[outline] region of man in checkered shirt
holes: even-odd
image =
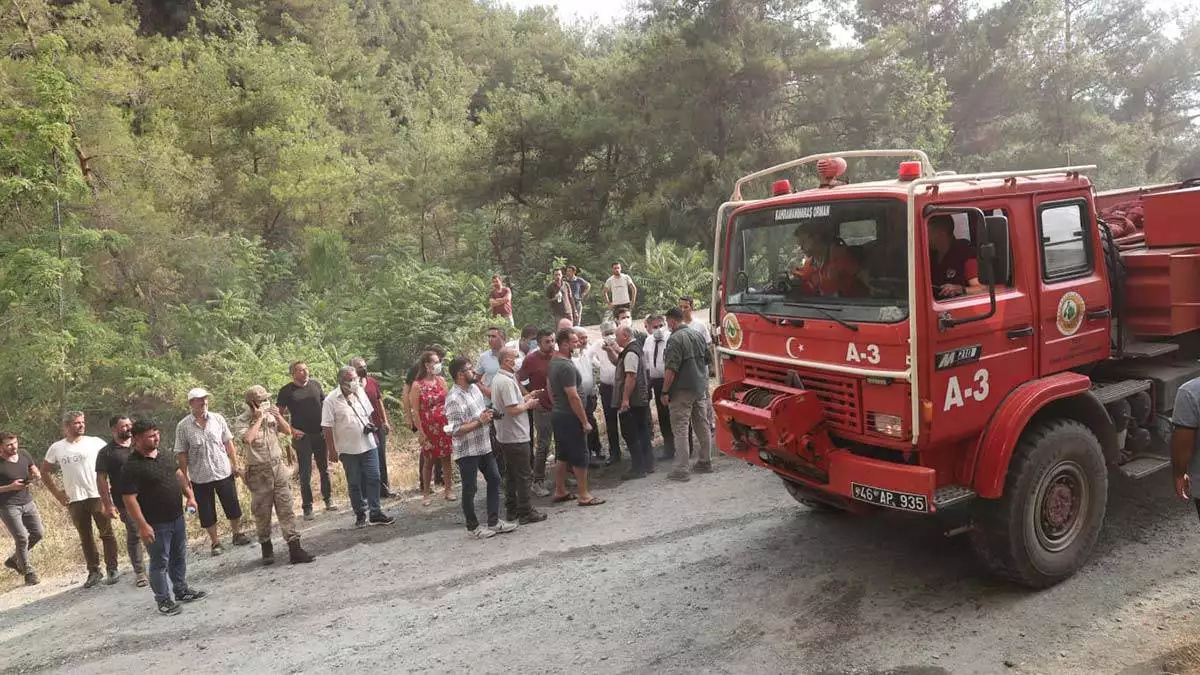
[[[499,520],[501,480],[496,459],[492,451],[489,427],[494,414],[476,383],[477,376],[469,358],[460,356],[450,362],[449,372],[454,385],[446,397],[445,410],[449,431],[453,442],[453,457],[459,465],[462,492],[461,501],[469,537],[483,539],[518,529],[517,523]],[[474,502],[479,472],[484,474],[487,485],[487,526],[481,526],[476,515]]]

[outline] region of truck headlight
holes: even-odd
[[[899,416],[887,414],[868,412],[869,428],[878,433],[897,438],[903,438],[903,432],[902,421]]]

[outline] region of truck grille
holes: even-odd
[[[805,388],[814,392],[821,403],[826,420],[833,429],[856,433],[863,433],[863,420],[860,406],[861,396],[859,380],[851,377],[794,368],[788,366],[744,360],[746,377],[774,382],[787,386],[789,372],[795,372],[802,382]]]

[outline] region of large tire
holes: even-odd
[[[1034,588],[1049,587],[1073,575],[1087,560],[1097,539],[1105,514],[1108,484],[1106,465],[1098,439],[1083,423],[1067,419],[1039,423],[1025,430],[1011,459],[1002,498],[994,500],[976,500],[974,507],[975,527],[972,532],[972,545],[981,562],[993,573],[1012,582]]]
[[[815,512],[828,513],[844,513],[844,510],[833,505],[810,497],[804,490],[788,479],[781,477],[784,484],[790,495],[799,503],[810,508]]]

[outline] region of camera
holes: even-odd
[[[369,423],[364,425],[363,430],[363,435],[370,435],[374,434],[378,431],[378,427],[373,424]]]
[[[497,408],[494,405],[490,404],[484,409],[487,411],[491,411],[493,419],[499,419],[504,416],[503,411]]]

